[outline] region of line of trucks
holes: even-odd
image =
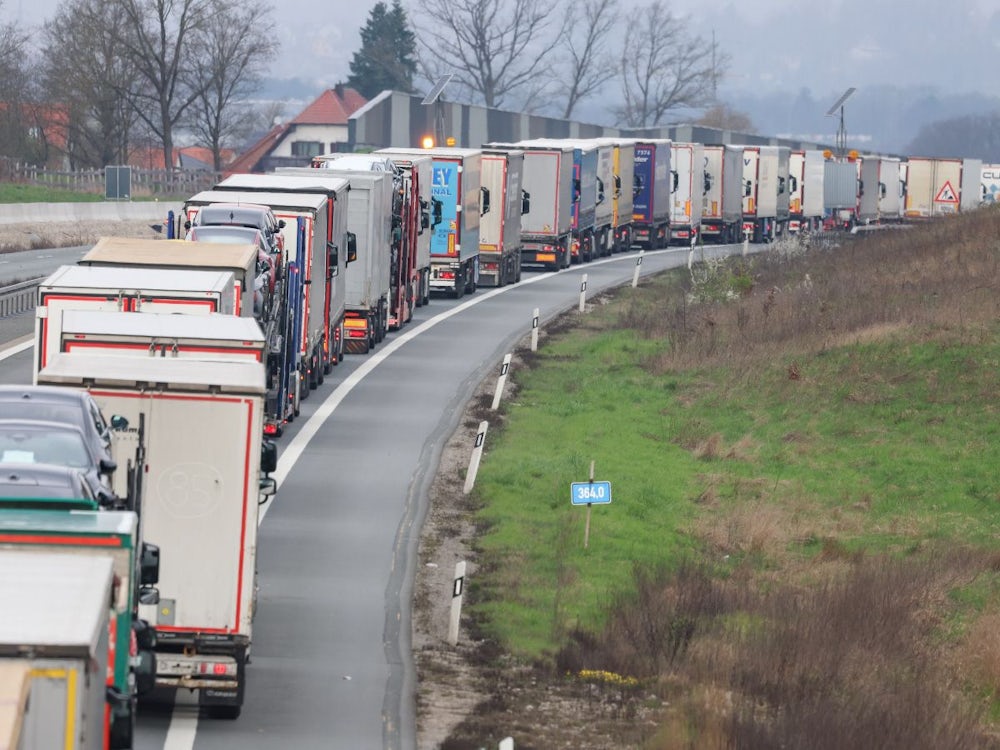
[[[50,423],[0,418],[0,602],[18,617],[0,617],[0,747],[91,750],[132,747],[137,702],[189,691],[210,716],[235,719],[243,706],[253,654],[253,622],[257,604],[257,534],[263,507],[276,497],[277,442],[302,402],[349,353],[368,353],[439,292],[458,298],[478,288],[517,283],[523,270],[564,268],[635,247],[689,246],[698,241],[768,241],[783,234],[959,212],[1000,193],[1000,169],[969,160],[833,157],[818,151],[605,138],[582,140],[538,139],[473,148],[387,149],[369,154],[333,154],[315,158],[312,166],[259,174],[236,174],[191,197],[169,220],[165,239],[102,238],[75,265],[60,267],[37,287],[32,385],[6,387],[33,404],[71,392],[85,399],[86,419],[109,453],[86,464],[64,459],[30,436]],[[102,484],[96,492],[81,477],[87,470]],[[54,485],[45,477],[56,470],[70,474]],[[986,188],[985,175],[992,168],[998,189]]]

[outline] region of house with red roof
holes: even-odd
[[[348,140],[348,120],[353,113],[367,103],[366,99],[353,88],[339,85],[324,91],[294,118],[273,128],[227,167],[227,172],[237,173],[268,172],[279,166],[308,166],[313,156],[335,152],[344,147]]]

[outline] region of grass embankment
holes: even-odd
[[[14,183],[0,183],[0,203],[40,203],[97,202],[106,200],[103,193],[58,189],[45,186]]]
[[[513,653],[568,675],[603,675],[598,681],[665,703],[656,729],[642,729],[643,747],[996,747],[1000,681],[1000,263],[1000,212],[987,210],[921,227],[804,251],[798,244],[744,261],[663,275],[565,322],[516,373],[517,396],[503,408],[504,427],[492,430],[475,491],[481,502],[478,572],[470,593],[480,632]],[[586,480],[591,459],[596,461],[596,478],[613,482],[613,505],[593,507],[589,549],[583,549],[585,509],[569,505],[569,483]]]

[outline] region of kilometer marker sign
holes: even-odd
[[[608,481],[595,481],[593,482],[583,482],[571,483],[571,501],[573,505],[610,504],[612,500],[611,483]]]

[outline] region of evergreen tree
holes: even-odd
[[[411,93],[413,89],[413,77],[416,66],[415,57],[415,36],[408,23],[405,11],[399,0],[393,0],[391,8],[384,2],[380,0],[371,11],[366,24],[361,30],[362,46],[354,55],[350,65],[348,84],[369,99],[386,89]]]

